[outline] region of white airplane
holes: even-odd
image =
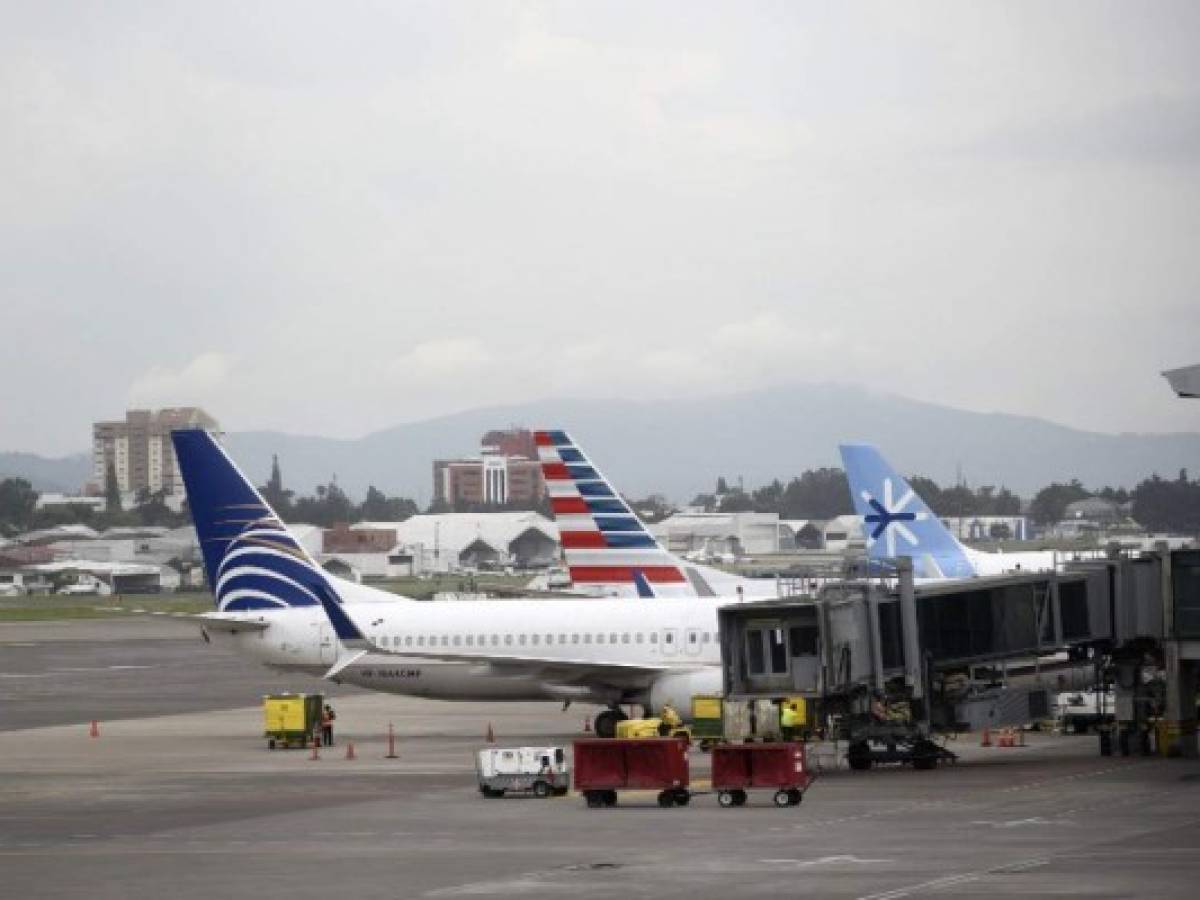
[[[533,433],[563,552],[573,585],[598,596],[643,597],[778,597],[778,585],[774,579],[743,577],[689,561],[668,552],[583,451],[564,430],[537,430]],[[734,561],[731,555],[721,561]]]
[[[655,711],[668,701],[681,707],[691,695],[721,692],[716,610],[730,598],[663,598],[653,603],[631,603],[626,599],[530,600],[421,602],[338,578],[324,571],[296,541],[263,498],[207,431],[182,429],[171,434],[218,611],[200,616],[207,634],[231,642],[236,650],[276,669],[302,672],[386,692],[450,700],[538,700],[598,702],[609,706],[596,717],[596,734],[611,736],[624,704],[635,703]],[[339,610],[346,620],[338,630],[330,626],[338,622]]]
[[[931,580],[1053,570],[1062,559],[1053,551],[1035,551],[1008,553],[989,553],[968,548],[955,538],[907,482],[885,460],[874,446],[865,444],[842,444],[840,449],[856,513],[862,517],[870,561],[888,566],[899,555],[911,556],[915,578]]]

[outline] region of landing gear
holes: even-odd
[[[615,738],[617,723],[628,718],[619,708],[610,708],[599,713],[596,717],[594,723],[594,731],[596,736],[600,738]]]

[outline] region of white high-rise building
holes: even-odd
[[[100,492],[104,491],[107,470],[110,462],[114,467],[119,490],[124,494],[135,494],[143,489],[156,493],[163,490],[169,496],[183,496],[184,489],[170,436],[171,430],[179,428],[204,428],[215,431],[218,427],[217,421],[199,408],[185,407],[157,410],[128,410],[124,421],[96,422],[93,426],[92,467],[91,489]]]

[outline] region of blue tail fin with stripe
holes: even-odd
[[[209,432],[195,428],[171,432],[175,451],[204,560],[207,577],[220,611],[316,606],[323,590],[329,590],[327,577],[293,537],[252,484],[235,465]]]

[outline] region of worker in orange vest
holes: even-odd
[[[321,724],[322,742],[324,746],[333,746],[333,722],[337,717],[330,704],[325,704],[322,711],[321,720]]]

